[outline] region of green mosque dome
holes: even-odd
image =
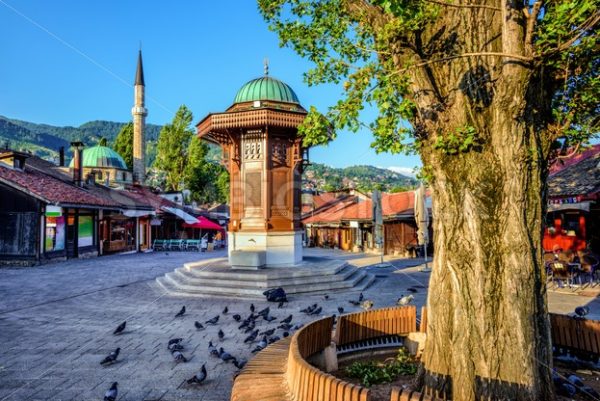
[[[282,102],[300,104],[299,100],[296,94],[290,86],[283,82],[274,78],[267,76],[254,79],[244,84],[238,92],[235,98],[234,103],[250,102],[260,100],[268,100]]]
[[[126,164],[123,158],[114,150],[108,147],[99,145],[83,149],[83,167],[89,167],[93,168],[100,167],[114,168],[127,170]],[[73,158],[68,166],[72,168],[74,163]]]

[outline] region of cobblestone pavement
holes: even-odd
[[[209,356],[207,344],[211,340],[235,356],[246,359],[250,358],[253,345],[243,345],[246,334],[239,331],[232,317],[235,312],[247,317],[251,301],[258,310],[267,306],[267,302],[226,298],[185,298],[166,295],[155,283],[154,278],[178,267],[183,263],[204,258],[225,256],[224,251],[206,253],[156,253],[110,256],[86,260],[72,261],[30,268],[0,268],[0,400],[100,400],[113,381],[119,382],[119,400],[196,400],[213,401],[228,400],[235,367]],[[343,258],[354,264],[371,270],[379,278],[363,293],[379,307],[392,305],[407,287],[422,286],[415,295],[415,302],[419,307],[425,303],[428,273],[421,273],[415,266],[416,260],[392,260],[393,268],[368,267],[379,261],[378,257],[334,251],[311,250],[307,254]],[[317,317],[307,317],[298,310],[316,302],[323,307],[322,315],[336,313],[339,305],[347,311],[357,310],[347,301],[358,297],[357,291],[331,294],[326,301],[322,295],[294,297],[281,309],[270,303],[272,314],[279,320],[293,313],[293,323],[304,323]],[[550,293],[550,308],[560,312],[571,312],[574,307],[589,302],[590,298]],[[188,363],[176,364],[166,348],[167,340],[175,337],[183,337],[184,355],[190,359]],[[221,315],[219,324],[199,332],[194,327],[194,320],[203,322],[221,313],[225,306],[229,307],[229,315]],[[195,387],[185,381],[195,374],[205,361],[207,365],[208,378],[204,385]],[[117,347],[121,347],[119,362],[109,367],[100,367],[100,360]],[[112,332],[124,319],[127,323],[126,333],[115,337]],[[261,320],[256,327],[262,329],[276,327],[277,321],[270,324]],[[590,303],[593,316],[598,317],[600,309],[596,300]],[[175,314],[185,304],[187,311],[182,318],[174,318]],[[224,340],[219,342],[217,332],[221,328],[225,334]]]

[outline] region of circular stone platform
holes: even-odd
[[[376,278],[362,269],[358,269],[344,261],[326,258],[314,257],[304,257],[301,263],[292,267],[270,267],[257,270],[247,270],[233,269],[226,258],[213,259],[206,261],[188,263],[172,272],[156,279],[159,285],[172,295],[197,296],[231,296],[249,298],[264,298],[263,292],[268,289],[280,287],[284,289],[288,295],[307,293],[325,293],[349,290],[362,290],[368,287]]]

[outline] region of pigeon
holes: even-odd
[[[415,287],[409,287],[411,288],[407,288],[407,292],[408,291],[412,293],[416,293],[418,292],[417,289],[413,288]]]
[[[403,296],[398,299],[397,302],[398,305],[403,306],[409,305],[414,299],[414,297],[411,293],[411,295]]]
[[[321,313],[322,309],[322,307],[319,307],[317,308],[310,313],[310,315],[317,315]]]
[[[259,331],[257,328],[253,333],[248,336],[244,341],[244,343],[250,343],[254,342],[257,336],[258,336]]]
[[[225,315],[228,313],[228,306],[227,306],[223,309],[222,314]]]
[[[253,303],[252,302],[250,306],[250,310],[253,314],[255,310],[255,307]]]
[[[585,306],[578,306],[580,307],[576,307],[574,312],[578,316],[576,317],[582,318],[589,314],[589,307]]]
[[[105,366],[110,365],[116,362],[118,356],[120,352],[120,348],[117,348],[113,351],[100,362],[101,365]]]
[[[126,321],[125,321],[119,325],[112,334],[117,335],[122,334],[126,326]]]
[[[203,330],[205,328],[200,322],[196,321],[194,323],[195,328],[199,330]]]
[[[244,332],[244,334],[246,334],[253,331],[255,327],[255,324],[252,324],[248,326]]]
[[[349,300],[348,302],[353,305],[355,306],[359,306],[360,304],[360,302],[359,301]]]
[[[118,386],[118,382],[113,382],[109,390],[106,391],[104,397],[103,401],[114,401],[116,400],[118,395],[118,391],[117,386]]]
[[[303,309],[299,311],[307,314],[310,314],[313,310],[317,308],[318,305],[316,304],[314,304],[304,309]]]
[[[285,323],[286,324],[290,323],[293,317],[294,316],[290,314],[289,316],[282,320],[281,319],[281,323]]]
[[[239,360],[234,360],[233,363],[236,368],[241,369],[246,365],[247,361],[248,360],[244,360],[238,361]]]
[[[373,307],[374,303],[374,302],[370,300],[366,300],[362,302],[361,307],[366,311],[370,310]]]
[[[277,327],[279,329],[286,330],[290,330],[292,327],[292,325],[287,323],[283,324],[282,324]]]
[[[168,347],[172,346],[174,344],[178,344],[184,340],[181,338],[173,338],[168,341]]]
[[[362,302],[364,300],[364,296],[362,292],[359,294],[358,302]]]
[[[263,340],[250,352],[255,353],[259,352],[265,348],[268,344],[266,337],[263,337]]]
[[[270,329],[265,331],[259,334],[262,335],[271,336],[275,331],[277,329],[272,328],[274,329]]]
[[[241,320],[241,316],[239,314],[235,314],[231,317],[237,322],[239,322]]]
[[[303,324],[296,324],[293,328],[292,326],[292,330],[298,330],[303,327]]]
[[[201,368],[201,371],[188,380],[187,381],[188,384],[200,384],[206,379],[207,375],[205,364],[203,364]]]
[[[328,300],[329,299],[329,295],[325,294],[327,295],[324,295],[324,300]]]
[[[276,317],[267,315],[264,315],[263,318],[265,321],[271,322],[277,319]]]
[[[219,350],[219,358],[225,362],[227,362],[235,360],[235,359],[232,355],[228,353],[221,347]]]
[[[179,350],[176,350],[172,352],[172,355],[174,359],[177,363],[182,362],[184,363],[188,361],[184,356]]]
[[[267,307],[262,310],[256,313],[259,315],[266,316],[268,316],[270,312],[270,307]]]
[[[275,342],[280,340],[280,337],[276,336],[272,337],[268,339],[268,344],[271,344]]]
[[[206,321],[205,323],[208,324],[212,325],[216,325],[216,324],[218,321],[220,317],[218,314],[217,316],[213,317],[213,318]]]
[[[575,375],[570,375],[566,380],[577,387],[581,387],[585,386],[584,382],[577,376]]]
[[[282,308],[284,306],[285,302],[286,301],[282,301],[278,303],[278,309]]]
[[[284,331],[282,334],[283,339],[284,338],[287,338],[289,336],[289,332],[288,331]]]
[[[213,344],[212,341],[209,341],[208,348],[210,350],[216,350],[216,348]]]
[[[344,312],[344,308],[342,307],[338,307],[337,309],[339,314],[343,314]]]
[[[222,340],[223,340],[224,336],[225,336],[224,332],[220,329],[219,328],[218,335],[219,339]]]
[[[182,351],[184,348],[184,346],[179,343],[168,344],[168,348],[171,352],[178,351]]]
[[[179,312],[174,316],[176,317],[180,317],[184,315],[186,311],[186,307],[184,305]]]

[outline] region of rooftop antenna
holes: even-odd
[[[265,76],[268,76],[269,72],[269,62],[268,58],[265,58],[264,61],[264,72]]]

